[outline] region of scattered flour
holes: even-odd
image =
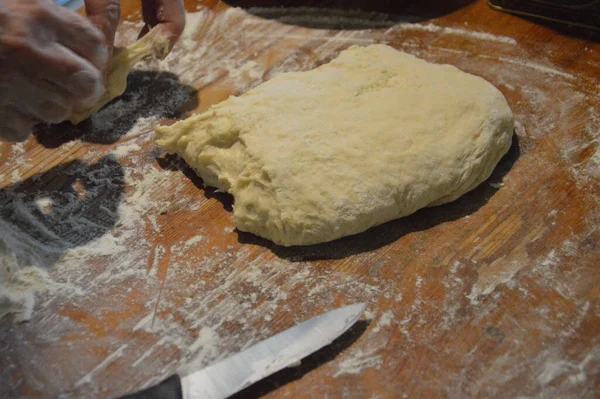
[[[26,151],[24,142],[19,142],[21,143],[16,143],[13,145],[12,146],[12,151],[13,155],[18,156],[22,156]]]
[[[66,376],[59,386],[45,386],[39,391],[57,395],[70,387],[78,388],[70,397],[85,394],[101,396],[107,386],[106,369],[117,362],[123,370],[135,370],[124,388],[138,388],[141,382],[158,381],[177,370],[188,371],[209,364],[272,335],[271,320],[289,317],[292,300],[303,299],[292,309],[304,319],[338,303],[367,301],[374,314],[382,297],[400,304],[394,312],[385,311],[359,341],[332,364],[334,376],[354,375],[384,365],[380,353],[388,344],[386,336],[395,328],[404,334],[406,350],[437,342],[464,319],[465,306],[477,307],[479,318],[486,317],[481,299],[493,295],[497,286],[513,284],[520,269],[532,266],[534,274],[568,298],[573,296],[568,282],[557,282],[553,273],[565,256],[577,254],[572,240],[535,262],[519,251],[510,259],[496,259],[506,266],[503,273],[470,288],[468,274],[475,266],[455,261],[440,282],[447,296],[437,303],[426,295],[436,280],[423,273],[401,293],[395,290],[401,280],[358,279],[352,273],[329,270],[319,262],[282,260],[268,251],[250,251],[247,245],[225,246],[211,233],[210,226],[198,225],[195,233],[169,245],[162,241],[163,214],[203,211],[199,199],[179,195],[184,188],[192,189],[184,176],[157,167],[154,154],[141,151],[152,138],[152,127],[165,116],[134,114],[144,100],[144,95],[125,101],[116,101],[92,122],[102,132],[126,129],[119,138],[136,142],[98,145],[88,142],[82,166],[68,172],[91,184],[83,193],[97,199],[78,208],[77,190],[52,195],[43,191],[31,198],[17,196],[9,217],[0,222],[4,252],[0,253],[0,317],[13,313],[15,321],[31,320],[24,325],[6,326],[9,335],[20,333],[19,326],[36,338],[15,340],[4,351],[8,371],[25,355],[32,363],[32,372],[51,356],[48,343],[59,342],[66,358],[82,359],[75,372],[57,365],[58,373]],[[217,14],[201,6],[196,13],[188,14],[185,34],[166,60],[141,63],[138,69],[173,73],[185,84],[202,89],[201,105],[244,91],[282,72],[311,69],[350,45],[393,41],[403,50],[434,62],[452,63],[512,91],[517,121],[525,128],[516,132],[528,144],[564,126],[579,126],[579,111],[587,96],[574,85],[580,79],[541,59],[531,60],[514,39],[461,28],[400,22],[383,15],[338,11],[323,17],[318,10],[302,9],[283,15],[282,9],[253,9],[254,16],[232,7]],[[547,386],[562,378],[575,385],[591,378],[590,366],[600,356],[595,351],[588,357],[574,361],[559,353],[541,353],[532,363],[527,358],[508,374],[501,358],[483,375],[495,382],[500,375],[516,375],[529,366],[539,371],[536,383]],[[135,313],[99,335],[68,312],[74,307],[97,319],[100,326],[120,312]],[[24,145],[13,145],[8,156],[15,169],[3,169],[2,177],[18,183],[28,160]],[[125,22],[115,38],[121,47],[134,42],[143,24]],[[597,108],[589,106],[582,128],[589,135],[598,135]],[[63,209],[71,230],[52,230],[62,218],[46,219],[42,212]],[[455,46],[438,46],[441,35],[465,38]],[[600,155],[598,148],[587,162],[589,171],[598,170]],[[473,44],[484,42],[491,52],[472,57]],[[440,323],[441,327],[424,337],[420,328],[430,322]],[[113,159],[94,169],[89,167],[106,155],[108,146]],[[112,350],[100,355],[88,343],[99,342]],[[318,24],[322,29],[298,28],[281,22]],[[466,368],[475,357],[462,354],[455,361]],[[580,323],[593,307],[577,309]],[[464,387],[460,374],[446,386]],[[336,25],[355,27],[352,31],[328,30]],[[544,327],[552,321],[545,316],[538,326]],[[223,234],[235,234],[232,227],[224,227]],[[358,262],[359,256],[351,256],[343,262]],[[5,371],[0,376],[11,382],[12,376]],[[69,142],[61,150],[76,151]],[[405,354],[397,353],[398,359],[410,361]],[[159,269],[169,263],[168,274]],[[525,342],[527,330],[517,338]],[[86,210],[96,203],[93,215]],[[73,341],[60,341],[65,337],[75,337]],[[409,32],[424,33],[415,38]]]
[[[546,386],[556,379],[563,376],[568,375],[568,379],[573,383],[583,382],[587,380],[586,366],[591,362],[597,360],[600,356],[598,349],[597,347],[592,353],[588,354],[578,363],[576,363],[560,359],[553,361],[549,361],[543,364],[537,378],[539,382],[542,386]]]
[[[181,249],[182,251],[186,251],[192,248],[196,245],[203,241],[207,240],[204,236],[198,235],[193,237],[186,241]]]
[[[40,212],[45,212],[50,210],[52,205],[52,199],[49,197],[42,197],[35,200],[35,204]]]
[[[517,60],[512,58],[506,57],[501,57],[496,60],[498,60],[504,63],[514,64],[541,72],[546,74],[558,76],[565,78],[569,80],[576,80],[576,77],[574,75],[563,72],[559,70],[554,67],[541,65],[533,62],[521,60]],[[480,55],[481,58],[496,59],[492,56]]]
[[[516,45],[517,41],[509,37],[490,34],[488,33],[449,27],[442,27],[432,24],[423,24],[401,23],[390,28],[386,33],[388,33],[394,30],[404,30],[419,31],[437,33],[444,35],[456,35],[478,41],[480,40],[512,45]]]
[[[39,268],[31,266],[23,268],[17,268],[9,266],[7,271],[7,262],[10,256],[4,255],[0,261],[2,269],[0,272],[0,318],[12,313],[15,317],[15,322],[22,322],[31,319],[35,301],[34,296],[38,293],[46,291],[51,281],[45,271]]]
[[[394,315],[392,310],[387,310],[380,316],[375,327],[372,331],[375,333],[379,332],[382,328],[389,327],[394,319]]]
[[[139,144],[135,143],[128,143],[130,144],[121,145],[116,148],[112,153],[114,155],[118,158],[120,158],[126,156],[131,153],[136,152],[141,150],[141,146]]]
[[[9,252],[0,240],[0,319],[9,314],[15,314],[15,322],[22,322],[30,320],[32,318],[36,295],[44,293],[49,293],[52,295],[63,295],[67,297],[74,295],[79,295],[83,292],[81,288],[71,284],[57,282],[51,279],[47,271],[41,268],[33,266],[19,267],[16,254]]]
[[[383,361],[380,356],[369,353],[358,349],[347,355],[340,361],[338,370],[334,373],[333,377],[336,378],[343,375],[352,374],[360,374],[366,369],[374,368],[379,369]]]
[[[18,183],[20,180],[21,182],[21,176],[19,172],[15,169],[11,174],[11,183]]]
[[[600,144],[597,144],[597,146],[596,150],[592,156],[590,158],[588,162],[589,164],[588,170],[589,170],[591,176],[593,176],[597,178],[600,178]],[[596,143],[600,143],[597,140]]]

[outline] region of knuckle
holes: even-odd
[[[81,32],[80,39],[85,42],[86,46],[91,48],[96,47],[103,45],[105,41],[103,33],[93,24],[88,20],[82,17],[78,16],[71,23],[71,30],[74,32]]]
[[[77,97],[85,99],[91,99],[92,101],[101,95],[103,90],[102,77],[99,71],[94,69],[93,69],[76,72],[73,76],[73,80]]]

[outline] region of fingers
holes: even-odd
[[[83,106],[91,106],[100,98],[104,91],[102,73],[108,62],[105,39],[101,31],[83,17],[48,1],[27,1],[8,4],[12,7],[6,25],[2,27],[3,33],[0,37],[0,48],[2,55],[0,59],[1,80],[8,84],[7,76],[16,74],[24,76],[33,82],[50,81],[70,94]]]
[[[98,101],[104,92],[103,78],[99,69],[67,48],[57,43],[43,48],[32,46],[21,45],[13,42],[10,57],[17,66],[20,73],[32,82],[49,81],[71,95],[77,105],[84,107],[91,107]]]
[[[0,108],[0,137],[7,141],[18,142],[25,141],[28,137],[37,121],[23,114],[12,106],[4,106]]]
[[[142,0],[143,19],[149,27],[159,26],[161,33],[170,40],[171,45],[177,41],[181,35],[185,26],[185,10],[182,0]],[[142,32],[142,34],[148,33],[146,27]]]
[[[100,29],[104,36],[108,54],[111,54],[113,47],[115,34],[120,20],[120,0],[86,0],[85,3],[86,14],[88,18],[94,25]]]
[[[157,10],[156,6],[159,0],[142,0],[142,14],[144,22],[151,27],[158,25]]]
[[[56,4],[49,0],[0,0],[0,137],[14,141],[24,140],[30,133],[34,125],[39,122],[57,123],[68,118],[75,109],[87,109],[93,107],[104,93],[103,71],[107,69],[109,58],[108,42],[112,50],[112,42],[119,15],[118,0],[88,0],[88,8],[92,21]]]
[[[29,116],[34,119],[48,123],[58,123],[67,119],[73,111],[72,102],[67,94],[49,82],[41,81],[33,82],[21,76],[17,76],[13,78],[14,85],[5,89],[10,99],[10,105],[19,111],[24,115]]]

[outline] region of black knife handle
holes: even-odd
[[[158,384],[141,391],[121,397],[121,399],[183,399],[181,383],[180,379],[178,375],[172,375],[172,376]]]

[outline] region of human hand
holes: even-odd
[[[102,32],[87,19],[48,0],[0,0],[0,138],[11,141],[24,141],[29,135],[34,125],[40,122],[57,123],[67,119],[74,110],[89,108],[97,102],[104,92],[102,72],[106,69],[109,58],[106,40]]]
[[[185,12],[182,0],[142,0],[142,9],[143,19],[146,25],[141,32],[139,37],[143,36],[156,26],[158,26],[159,33],[168,39],[171,47],[178,40],[182,33],[185,26]]]

